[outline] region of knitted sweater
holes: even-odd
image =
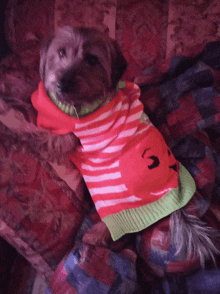
[[[98,213],[109,229],[113,240],[117,240],[125,234],[142,230],[166,216],[186,205],[195,193],[195,184],[193,179],[186,169],[175,159],[160,133],[152,124],[147,116],[143,111],[143,106],[139,99],[140,91],[137,85],[127,82],[125,87],[119,90],[116,96],[108,103],[87,116],[79,118],[71,117],[59,109],[48,97],[41,82],[38,89],[32,96],[32,102],[38,113],[37,123],[39,127],[46,128],[58,134],[64,134],[72,132],[80,139],[81,145],[76,152],[70,156],[72,160],[81,172],[88,187]]]

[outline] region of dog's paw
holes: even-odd
[[[33,122],[28,122],[27,121],[24,116],[20,111],[17,111],[12,108],[9,110],[5,108],[2,101],[0,103],[0,121],[8,128],[12,131],[13,131],[19,134],[30,133],[38,132],[37,131],[38,129]]]

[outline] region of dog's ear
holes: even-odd
[[[122,76],[126,70],[127,66],[127,62],[123,55],[120,47],[118,43],[114,40],[113,41],[114,53],[112,60],[112,72],[111,74],[112,88],[116,88],[119,81]]]
[[[47,55],[47,53],[49,46],[51,43],[54,37],[55,36],[51,36],[49,37],[42,42],[40,52],[40,66],[39,71],[41,80],[44,81],[45,75],[45,70]]]

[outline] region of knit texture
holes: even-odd
[[[195,192],[195,184],[193,179],[184,167],[176,161],[160,133],[152,124],[147,116],[143,111],[143,106],[139,99],[140,91],[137,85],[126,82],[126,86],[118,91],[117,96],[108,103],[89,115],[79,119],[69,116],[63,112],[50,100],[45,91],[42,83],[39,84],[39,88],[32,96],[32,102],[38,113],[37,126],[49,129],[54,132],[61,134],[72,132],[80,139],[82,146],[70,157],[81,172],[87,185],[99,215],[108,227],[114,240],[118,239],[125,234],[142,230],[176,210],[186,205]]]

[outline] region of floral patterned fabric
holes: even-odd
[[[131,0],[127,1],[122,0],[118,0],[117,3],[116,28],[116,40],[118,40],[122,48],[124,56],[128,62],[128,68],[125,75],[125,80],[132,80],[141,73],[144,69],[148,68],[160,59],[165,59],[166,51],[166,32],[168,16],[168,0],[163,1],[159,0],[153,1],[138,0],[138,1]]]
[[[55,13],[54,18],[55,30],[62,26],[68,25],[77,26],[95,27],[101,31],[104,32],[113,38],[115,38],[115,21],[117,0],[99,0],[95,1],[89,0],[77,0],[73,1],[69,0],[64,1],[60,0],[55,0]]]
[[[19,54],[23,64],[29,68],[35,68],[37,71],[39,60],[39,48],[40,44],[48,34],[52,34],[60,27],[66,25],[94,27],[108,34],[111,38],[116,38],[122,47],[124,55],[129,63],[128,71],[125,76],[127,80],[133,80],[135,76],[139,75],[144,69],[149,67],[159,59],[164,59],[166,54],[166,39],[168,15],[168,1],[150,1],[140,0],[136,1],[112,0],[83,0],[46,0],[42,1],[38,0],[31,1],[25,0],[9,0],[7,15],[6,28],[8,41],[12,49]],[[27,17],[22,17],[27,14]]]
[[[84,205],[80,199],[80,189],[82,192],[82,186],[77,178],[78,170],[72,171],[75,178],[75,187],[77,187],[76,183],[78,183],[78,189],[72,190],[67,185],[56,173],[54,169],[44,160],[40,156],[33,152],[31,148],[27,143],[19,141],[16,135],[14,135],[1,123],[0,128],[0,201],[0,228],[1,236],[17,249],[38,271],[44,274],[46,278],[49,278],[67,251],[71,249],[74,243],[74,238],[80,226],[86,210]]]
[[[9,0],[8,2],[6,14],[6,37],[11,49],[19,55],[20,61],[26,68],[34,70],[38,73],[39,63],[39,52],[41,43],[46,39],[48,35],[52,35],[59,27],[67,25],[80,26],[95,27],[115,38],[115,32],[116,0],[98,0],[94,1],[90,0],[64,0],[35,0],[31,1],[25,0]]]
[[[193,1],[187,0],[182,1],[180,0],[171,0],[169,4],[169,14],[167,32],[167,58],[178,55],[195,56],[203,50],[208,42],[216,41],[220,39],[219,12],[220,14],[220,4],[218,0],[210,0],[212,1],[200,0]]]
[[[133,80],[136,76],[140,75],[143,70],[148,68],[157,62],[178,55],[195,56],[203,49],[208,42],[220,40],[220,33],[218,16],[220,11],[220,5],[218,0],[204,1],[171,1],[165,0],[150,1],[140,0],[136,1],[132,0],[88,0],[84,1],[80,0],[35,0],[31,1],[25,0],[9,0],[6,16],[6,36],[10,46],[15,52],[19,53],[23,63],[26,67],[38,69],[39,55],[39,47],[42,40],[49,34],[51,34],[61,26],[65,25],[88,26],[93,26],[107,33],[112,37],[117,39],[121,45],[123,52],[129,63],[128,70],[126,74],[126,80]]]

